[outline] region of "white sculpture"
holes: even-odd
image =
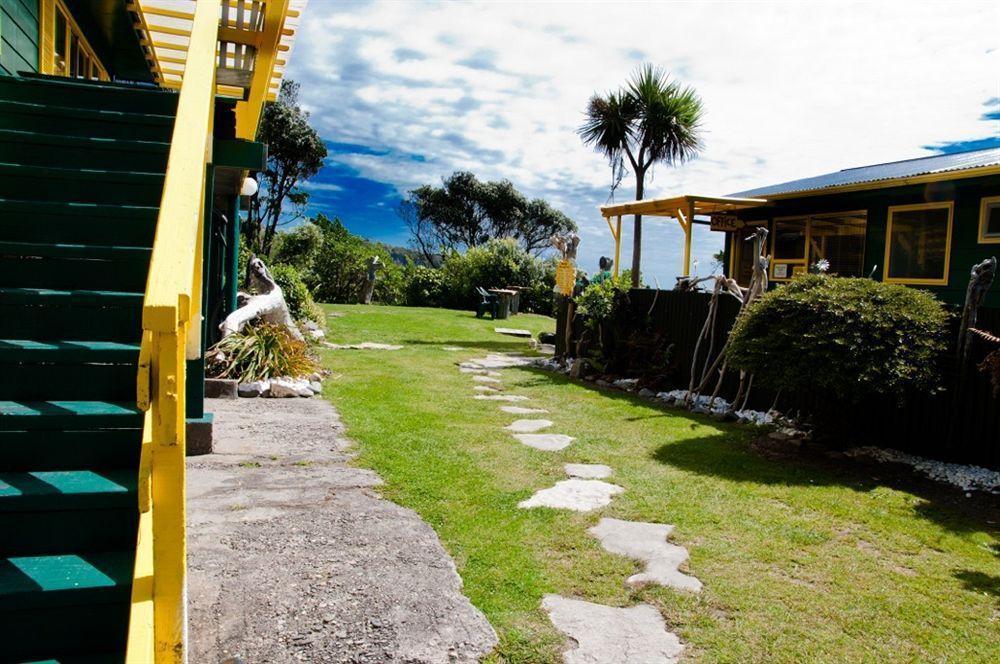
[[[223,338],[240,331],[249,322],[257,318],[266,322],[283,325],[287,328],[292,337],[300,341],[304,339],[294,320],[290,314],[281,289],[277,284],[261,259],[253,255],[248,265],[249,281],[258,294],[252,295],[242,292],[237,295],[241,306],[228,315],[220,326]]]

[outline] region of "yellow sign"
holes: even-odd
[[[571,261],[567,259],[563,259],[557,264],[556,275],[556,282],[555,291],[565,296],[571,296],[575,285],[576,275],[575,267]]]

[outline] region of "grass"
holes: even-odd
[[[519,444],[501,429],[515,418],[499,411],[497,402],[473,400],[471,378],[456,371],[455,362],[492,351],[524,351],[525,341],[493,333],[494,322],[476,319],[468,312],[393,307],[327,306],[331,342],[373,341],[406,345],[402,351],[323,351],[323,364],[334,372],[323,393],[335,403],[361,452],[358,462],[382,474],[385,496],[418,512],[435,530],[456,562],[468,596],[486,615],[502,639],[491,662],[559,662],[566,643],[538,606],[544,593],[560,593],[610,605],[654,604],[686,645],[688,658],[713,662],[983,662],[999,660],[1000,586],[996,503],[964,497],[884,468],[799,455],[766,457],[752,448],[753,430],[663,408],[627,395],[526,368],[502,370],[505,390],[531,397],[531,405],[550,409],[555,431],[578,439],[561,453],[541,452]],[[623,582],[639,565],[606,552],[587,531],[602,516],[677,525],[671,540],[690,549],[689,568],[706,586],[699,596],[653,586],[631,591]],[[626,488],[607,509],[585,515],[548,509],[520,510],[516,503],[563,478],[563,462],[604,463],[616,469],[612,481]],[[523,315],[502,323],[537,331],[554,329],[551,318]],[[442,346],[461,346],[468,351],[446,352]]]

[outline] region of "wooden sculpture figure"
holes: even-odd
[[[242,305],[227,316],[220,326],[223,338],[239,331],[249,322],[258,318],[264,321],[285,326],[293,338],[302,341],[304,339],[289,311],[282,292],[262,260],[252,255],[248,265],[248,279],[250,287],[258,294],[252,295],[242,292],[237,295]]]
[[[365,281],[362,287],[360,299],[361,303],[366,304],[371,304],[378,270],[383,266],[378,256],[373,256],[369,261]]]

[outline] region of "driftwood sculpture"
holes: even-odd
[[[563,260],[575,261],[577,256],[577,251],[580,241],[579,236],[575,233],[570,233],[565,235],[555,235],[550,238],[550,244],[555,248],[560,251]]]
[[[361,291],[359,300],[363,304],[371,304],[372,299],[378,272],[383,266],[378,256],[373,256],[369,261],[366,276]]]
[[[983,299],[994,281],[997,265],[997,257],[992,257],[973,266],[970,277],[958,335],[957,350],[959,359],[963,366],[967,364],[969,353],[968,330],[976,326],[979,308]]]
[[[303,337],[289,311],[282,291],[273,278],[263,261],[252,255],[248,265],[248,281],[251,288],[257,292],[253,295],[241,292],[237,296],[242,305],[227,316],[220,326],[223,338],[240,331],[249,322],[258,318],[264,321],[285,326],[293,338],[302,341]]]
[[[722,386],[728,366],[728,360],[725,353],[728,340],[713,359],[712,355],[715,347],[715,325],[720,295],[730,295],[741,302],[738,318],[755,299],[767,290],[770,258],[763,254],[768,234],[767,228],[761,227],[745,241],[752,241],[755,259],[753,272],[749,286],[745,288],[739,286],[734,279],[721,276],[716,276],[690,280],[684,290],[693,290],[701,282],[711,280],[715,282],[707,316],[695,348],[686,403],[688,407],[708,386],[713,375],[717,372],[717,379],[706,410],[711,412]],[[730,405],[729,412],[744,409],[748,400],[753,378],[741,370],[738,391]],[[708,349],[699,373],[698,368],[699,350],[704,340],[708,340]]]

